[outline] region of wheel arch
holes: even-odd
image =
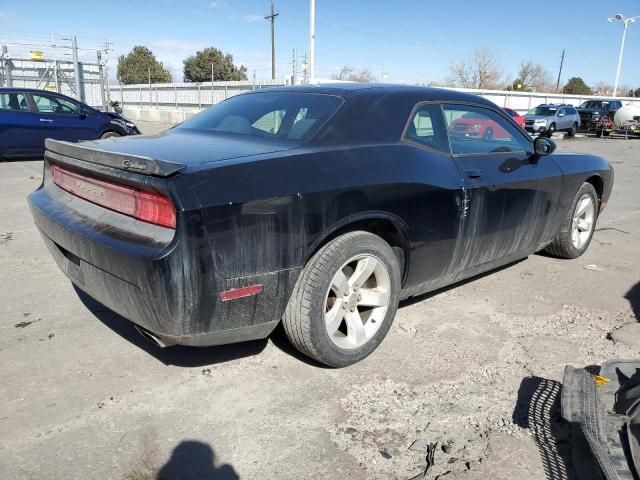
[[[585,182],[592,184],[595,189],[597,194],[600,201],[602,201],[603,196],[604,192],[604,182],[601,176],[597,174],[595,174],[586,179]]]
[[[304,265],[324,245],[335,238],[345,233],[358,230],[366,231],[379,236],[389,244],[396,253],[401,268],[403,285],[407,275],[410,258],[410,245],[408,233],[408,225],[398,216],[388,212],[380,211],[367,211],[345,217],[324,231],[308,248],[304,258]]]

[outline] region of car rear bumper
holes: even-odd
[[[296,269],[263,273],[237,278],[224,278],[217,275],[206,239],[202,234],[191,234],[192,230],[202,233],[202,228],[191,219],[181,235],[170,229],[152,226],[82,200],[49,183],[32,193],[28,199],[34,220],[48,249],[59,267],[77,287],[102,304],[158,338],[162,343],[198,346],[216,345],[266,337],[275,328],[285,308],[289,293],[300,272]],[[263,289],[258,295],[226,301],[221,300],[220,293],[236,288],[260,284]]]

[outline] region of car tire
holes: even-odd
[[[573,259],[582,255],[587,249],[591,241],[595,228],[598,216],[599,204],[599,199],[596,191],[593,185],[585,182],[577,192],[565,218],[558,234],[551,244],[546,247],[545,251],[550,254],[560,258]]]
[[[304,268],[294,288],[283,317],[283,326],[290,341],[301,352],[328,366],[335,367],[344,367],[362,360],[376,349],[389,331],[397,310],[401,279],[398,259],[392,248],[380,237],[365,231],[354,231],[337,237],[325,245],[312,257]]]
[[[576,134],[578,129],[578,125],[575,121],[568,133],[568,136],[571,137],[575,137]]]
[[[111,131],[104,133],[100,138],[100,139],[104,139],[114,137],[119,137],[121,136],[119,133]]]
[[[552,123],[548,128],[546,133],[547,137],[551,138],[553,134],[554,134],[556,130],[556,126],[555,123]]]
[[[608,137],[610,136],[611,132],[609,131],[603,131],[603,136]]]
[[[483,134],[483,140],[491,140],[493,137],[494,132],[493,131],[491,128],[487,128]]]
[[[603,130],[596,127],[595,134],[597,138],[601,138],[603,135]]]

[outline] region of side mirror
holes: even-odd
[[[564,113],[560,113],[559,112],[558,117],[563,117],[566,115]]]
[[[536,155],[543,156],[549,155],[553,153],[556,149],[556,143],[550,139],[545,137],[537,137],[534,141],[534,151]]]

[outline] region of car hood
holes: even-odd
[[[171,129],[159,134],[119,137],[112,137],[107,139],[82,142],[83,147],[109,152],[138,156],[190,166],[219,161],[289,150],[298,146],[300,142],[289,142],[232,134],[184,129]]]
[[[111,119],[119,120],[127,122],[131,122],[131,121],[121,114],[116,112],[101,112]]]

